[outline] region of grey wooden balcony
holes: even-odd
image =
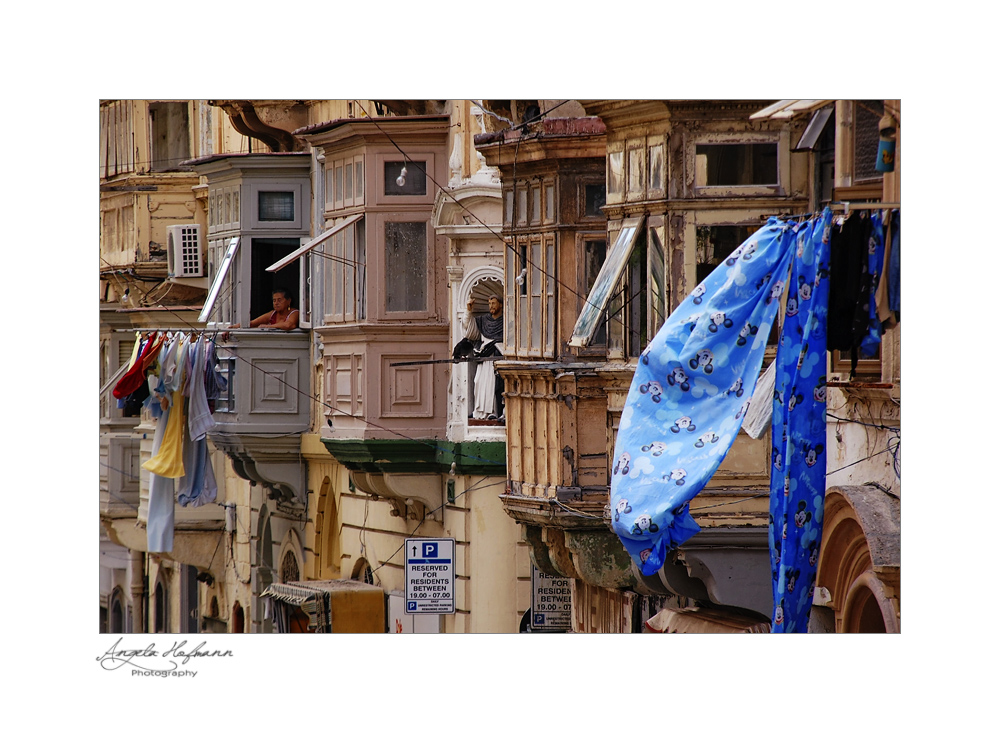
[[[209,437],[216,447],[227,453],[237,474],[254,483],[261,483],[274,498],[294,506],[305,506],[305,462],[300,459],[300,435],[309,429],[311,417],[311,387],[309,379],[310,337],[307,331],[290,332],[254,329],[237,329],[216,340],[220,369],[228,383],[216,403],[214,428],[209,431]]]

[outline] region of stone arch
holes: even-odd
[[[260,596],[275,579],[276,574],[270,516],[270,512],[266,504],[261,506],[257,524],[257,536],[254,556],[255,562],[252,571],[252,588],[254,604],[253,618],[258,619],[263,633],[271,633],[272,620],[264,617],[262,600]]]
[[[124,592],[120,586],[116,586],[111,595],[109,606],[109,626],[108,631],[111,633],[124,633],[126,630],[126,609],[125,596]]]
[[[245,627],[245,620],[244,611],[238,600],[234,604],[232,612],[231,629],[231,633],[244,633]]]
[[[315,571],[318,578],[339,577],[341,552],[338,499],[338,493],[332,479],[328,476],[323,479],[319,492],[317,503],[317,515],[313,545],[318,550]]]
[[[304,555],[298,534],[295,530],[290,528],[285,535],[278,555],[280,564],[276,568],[279,582],[292,582],[304,579],[303,573],[304,563]]]
[[[167,585],[162,578],[158,578],[155,585],[153,602],[154,610],[154,616],[153,629],[155,633],[169,633],[169,608],[170,602]]]
[[[501,303],[503,303],[504,286],[503,281],[504,274],[501,268],[490,265],[483,265],[472,270],[465,275],[459,288],[459,298],[455,305],[463,315],[468,313],[466,305],[470,298],[474,298],[473,316],[488,312],[487,303],[490,296],[494,295],[500,298]]]
[[[372,569],[366,558],[362,557],[356,561],[352,571],[351,578],[371,585],[375,585],[373,573]]]
[[[824,525],[816,584],[827,599],[826,606],[833,611],[834,629],[842,633],[900,632],[899,584],[900,561],[899,528],[899,501],[872,486],[842,486],[828,488],[824,511]]]

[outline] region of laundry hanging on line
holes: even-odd
[[[790,290],[775,360],[775,382],[772,403],[770,492],[768,525],[773,599],[772,631],[776,633],[806,632],[811,609],[822,533],[826,483],[826,365],[827,321],[831,281],[828,275],[831,243],[831,214],[827,209],[821,217],[805,223],[796,230],[796,255],[793,259],[790,282],[799,284],[797,298]],[[871,257],[881,256],[881,252],[872,251]]]
[[[701,529],[690,516],[689,504],[715,473],[736,437],[745,416],[760,372],[768,336],[786,287],[795,238],[792,224],[772,218],[725,259],[675,310],[641,354],[620,420],[611,481],[612,526],[642,574],[653,575],[663,564],[668,553]]]
[[[833,222],[831,232],[829,269],[831,281],[827,348],[851,356],[850,377],[855,376],[859,358],[873,358],[877,355],[882,333],[899,318],[899,281],[900,211],[895,209],[854,212]]]
[[[218,364],[213,342],[202,335],[193,341],[186,333],[158,336],[154,333],[144,340],[138,337],[131,365],[115,387],[126,403],[147,394],[142,403],[156,422],[151,456],[141,467],[150,472],[147,525],[147,551],[152,552],[172,552],[175,503],[192,507],[214,502],[217,496],[217,483],[209,457],[207,434],[213,423],[214,400],[226,386],[226,381],[216,368]]]

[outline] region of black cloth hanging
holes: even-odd
[[[871,277],[868,271],[868,241],[872,233],[872,225],[870,216],[857,214],[847,218],[842,225],[832,226],[830,249],[830,286],[827,343],[827,349],[851,353],[852,364],[851,373],[853,377],[856,366],[858,346],[867,331],[868,321],[867,309],[871,290]]]

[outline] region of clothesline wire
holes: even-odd
[[[235,348],[218,343],[217,338],[219,332],[215,330],[209,338],[218,350],[222,350],[232,353],[234,357],[247,364],[251,367],[276,380],[281,384],[331,411],[337,412],[353,418],[373,427],[384,430],[405,440],[459,457],[470,460],[477,460],[484,464],[501,465],[507,464],[474,455],[462,455],[437,443],[430,443],[404,434],[331,405],[316,397],[281,379],[278,375],[268,372],[258,365],[238,354]],[[177,313],[178,318],[189,326],[189,330],[193,333],[207,334],[211,333],[206,329],[192,325]]]

